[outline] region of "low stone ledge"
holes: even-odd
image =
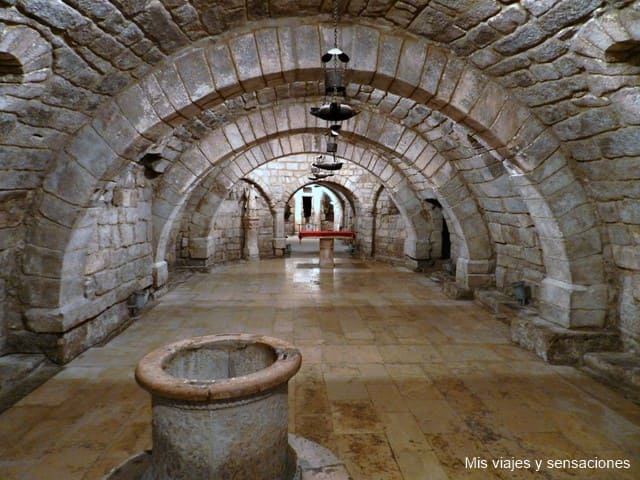
[[[584,370],[604,383],[622,391],[625,395],[636,403],[640,403],[640,355],[629,352],[589,352],[584,355]]]
[[[550,364],[580,366],[583,362],[584,355],[589,352],[613,352],[622,350],[622,342],[618,333],[613,331],[598,329],[568,329],[554,324],[539,317],[531,315],[521,315],[511,319],[511,338],[513,342],[535,353]]]
[[[93,346],[107,341],[128,327],[134,319],[130,313],[126,302],[120,302],[108,308],[95,317],[88,319],[79,325],[63,332],[46,333],[25,331],[10,334],[10,343],[18,350],[31,353],[43,353],[54,362],[60,364],[67,363],[84,351]]]

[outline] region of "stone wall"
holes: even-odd
[[[385,189],[378,196],[375,206],[374,251],[374,258],[385,261],[402,261],[404,258],[404,244],[406,235],[404,222],[400,213]]]
[[[145,178],[142,167],[132,165],[113,181],[105,184],[76,226],[72,246],[64,255],[63,271],[76,272],[70,275],[63,292],[66,304],[58,310],[52,311],[32,309],[15,318],[21,319],[9,323],[9,339],[11,348],[21,352],[34,352],[43,351],[58,363],[65,363],[87,348],[103,341],[123,328],[129,321],[131,312],[129,308],[136,291],[146,300],[152,284],[152,231],[151,218],[152,190],[150,182]],[[61,326],[53,326],[51,318],[63,318]],[[57,259],[53,256],[41,268],[49,265]],[[44,236],[40,241],[47,242]]]
[[[117,290],[118,292],[142,290],[150,286],[152,282],[152,262],[151,189],[150,182],[145,177],[140,167],[125,174],[117,183],[109,185],[103,193],[95,206],[88,211],[84,227],[90,231],[84,275],[85,287],[85,297],[92,301],[99,302]],[[123,301],[122,293],[118,293],[114,300]]]
[[[25,233],[23,221],[32,193],[24,190],[0,191],[0,356],[9,350],[7,337],[10,330],[21,328],[21,322],[20,307],[17,294],[19,273],[18,264],[16,260],[20,257],[23,244],[22,239]]]
[[[242,182],[235,185],[221,204],[214,217],[213,226],[211,237],[214,245],[212,258],[208,260],[208,264],[238,260],[243,258],[244,234],[243,218],[245,211],[245,193],[246,183]],[[273,217],[266,199],[260,194],[257,198],[255,211],[260,219],[258,239],[258,245],[260,258],[269,258],[273,256]],[[181,255],[188,258],[188,243],[183,241]],[[183,230],[182,238],[189,239]]]

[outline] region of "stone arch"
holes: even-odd
[[[210,234],[215,213],[225,195],[225,189],[230,188],[217,176],[206,175],[207,178],[212,179],[214,185],[210,185],[201,193],[204,203],[200,203],[194,209],[193,217],[197,220],[208,219],[206,225],[200,225],[200,231],[197,225],[192,223],[194,230],[199,232],[194,239],[194,258],[202,259],[207,257],[211,247]],[[408,193],[405,191],[403,200],[398,200],[399,208],[405,217],[407,228],[411,233],[410,241],[407,242],[407,249],[411,254],[417,250],[415,243],[409,242],[417,242],[418,232],[424,234],[425,225],[415,223],[424,220],[415,212],[412,216],[407,209],[407,203],[399,203],[402,201],[406,202],[419,203],[419,200],[407,197]],[[302,146],[304,142],[297,142],[302,148],[298,151],[289,151],[281,150],[281,156],[273,158],[264,158],[264,163],[294,154],[304,154],[309,152],[309,147]],[[168,236],[164,235],[158,243],[158,253],[156,257],[156,261],[162,261]],[[342,176],[335,183],[342,184],[345,190],[353,192],[355,182]],[[232,156],[227,159],[223,160],[219,166],[221,172],[230,170],[228,163],[237,161],[238,156]],[[262,144],[258,143],[248,148],[248,152],[262,148]],[[304,178],[298,178],[299,187],[309,182]],[[172,230],[168,223],[164,228],[165,232]],[[397,194],[400,190],[391,188],[391,192]],[[212,164],[220,164],[214,159],[210,159]],[[240,179],[233,179],[231,185],[232,185]],[[355,164],[361,166],[357,161],[350,160]],[[371,169],[363,168],[371,173]],[[268,143],[273,140],[264,140]],[[410,260],[416,261],[415,257]],[[344,158],[340,159],[349,160]]]
[[[171,128],[205,108],[242,92],[259,88],[269,83],[275,85],[318,77],[322,39],[329,37],[330,28],[302,24],[294,27],[278,26],[261,27],[251,32],[204,40],[169,59],[136,84],[129,87],[103,108],[91,123],[82,128],[59,156],[53,170],[45,180],[34,224],[46,225],[60,234],[45,248],[33,244],[26,264],[40,264],[51,256],[60,266],[45,277],[35,269],[25,268],[24,288],[26,304],[55,310],[62,303],[74,302],[74,298],[60,298],[56,301],[43,300],[38,293],[51,288],[59,292],[73,228],[78,226],[83,208],[87,207],[102,181],[111,177],[151,145],[170,132]],[[522,173],[522,192],[530,192],[530,210],[538,228],[556,242],[545,247],[545,257],[560,259],[560,267],[549,270],[546,303],[558,311],[552,317],[566,326],[601,325],[604,319],[606,296],[600,251],[573,263],[576,246],[562,241],[577,230],[597,229],[599,224],[592,206],[581,200],[587,198],[571,172],[556,136],[525,107],[475,68],[444,49],[407,35],[359,25],[351,25],[342,30],[344,48],[350,50],[353,60],[351,82],[376,86],[439,110],[455,121],[465,124],[492,148],[514,164]],[[558,190],[553,188],[562,182],[568,187]]]
[[[51,46],[35,29],[22,25],[18,25],[0,29],[0,83],[25,83],[40,82],[46,80],[49,75],[52,61]]]
[[[202,140],[198,147],[185,152],[185,158],[177,161],[178,169],[185,174],[177,175],[188,183],[198,178],[211,177],[207,169],[217,172],[215,179],[217,185],[211,188],[219,199],[224,196],[223,192],[259,163],[264,163],[285,153],[303,153],[315,150],[313,143],[298,139],[280,143],[280,139],[302,132],[314,132],[318,129],[316,121],[308,114],[309,106],[297,104],[288,107],[278,106],[278,117],[289,117],[287,125],[292,132],[274,130],[260,139],[255,132],[243,140],[248,143],[235,142],[235,148],[229,140],[229,135],[239,135],[240,129],[232,123],[233,128],[215,130]],[[461,262],[475,261],[475,271],[468,273],[463,263],[459,279],[467,286],[470,277],[475,282],[474,286],[487,285],[491,280],[491,249],[487,232],[473,200],[461,181],[455,178],[455,170],[446,167],[446,161],[434,152],[422,161],[426,164],[433,160],[434,178],[444,195],[453,195],[444,201],[451,210],[452,218],[461,218],[453,222],[459,237],[463,243]],[[347,124],[344,128],[346,143],[344,158],[360,158],[358,163],[382,180],[405,216],[409,234],[407,238],[407,255],[409,263],[419,263],[428,251],[428,226],[421,214],[422,204],[413,192],[412,184],[383,155],[396,156],[390,148],[380,145],[380,153],[348,145],[361,143],[365,144],[377,141],[374,135],[358,131],[358,124],[350,128]],[[162,199],[167,189],[168,193],[160,206],[164,210],[171,197],[180,198],[175,191],[189,189],[186,183],[181,187],[173,183],[159,189],[158,195]],[[158,245],[157,261],[161,261],[170,229],[166,223]],[[427,144],[423,141],[406,158],[406,163],[415,163]],[[201,256],[208,241],[204,230],[198,237],[198,251]],[[252,153],[244,158],[242,151],[249,147]],[[252,124],[263,121],[251,114]],[[194,165],[198,165],[201,169],[194,173]],[[300,125],[291,123],[303,119]],[[219,160],[212,155],[221,155]],[[471,243],[466,239],[475,239]]]

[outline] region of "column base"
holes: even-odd
[[[602,284],[586,286],[567,283],[546,277],[540,284],[540,314],[542,318],[565,328],[575,328],[590,327],[599,328],[604,325],[606,314],[607,294],[608,290],[606,285]]]
[[[492,260],[473,260],[458,258],[456,265],[456,282],[461,288],[468,289],[484,288],[493,286],[495,283],[495,262]]]

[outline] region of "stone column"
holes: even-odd
[[[258,236],[260,223],[260,219],[257,217],[246,217],[243,219],[244,237],[244,242],[243,257],[250,260],[259,260]]]
[[[319,241],[320,246],[319,259],[319,264],[320,268],[334,268],[334,239],[332,238],[321,237]]]
[[[358,235],[356,238],[358,247],[360,252],[363,257],[371,257],[372,253],[372,248],[374,240],[375,231],[374,227],[375,219],[375,210],[371,208],[362,212],[358,219]]]
[[[285,206],[279,204],[274,207],[273,221],[274,227],[274,234],[273,243],[274,255],[278,257],[284,256],[284,254],[286,247],[285,222],[284,216]]]
[[[254,187],[251,185],[245,192],[245,206],[243,218],[244,240],[243,257],[250,260],[255,260],[259,259],[258,237],[260,222],[256,207],[256,193]]]

